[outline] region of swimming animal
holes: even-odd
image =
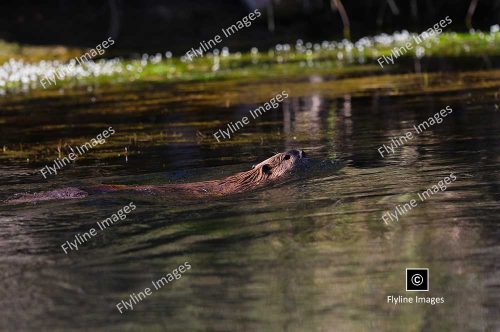
[[[281,181],[288,178],[307,167],[309,161],[303,150],[291,150],[275,155],[254,166],[250,170],[232,175],[222,179],[190,183],[178,184],[148,185],[123,185],[103,184],[81,188],[71,187],[35,193],[27,193],[17,194],[5,203],[12,204],[28,203],[51,200],[74,199],[86,197],[90,194],[95,194],[120,191],[127,191],[140,192],[180,198],[194,198],[217,197],[246,192],[252,190],[263,187],[267,185]]]

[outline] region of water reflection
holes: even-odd
[[[250,110],[277,91],[281,83],[265,82],[254,89],[224,82],[175,86],[152,86],[140,91],[99,90],[98,104],[85,103],[85,94],[52,99],[6,100],[1,103],[2,140],[8,149],[0,155],[2,179],[1,199],[15,192],[61,187],[75,181],[142,183],[174,182],[220,177],[249,167],[254,162],[284,149],[302,147],[315,159],[340,158],[348,163],[343,169],[317,171],[300,181],[220,200],[180,202],[147,196],[104,195],[82,200],[0,208],[1,327],[8,330],[56,329],[149,330],[382,330],[499,330],[498,237],[499,166],[498,74],[470,73],[445,76],[463,87],[445,91],[428,91],[437,84],[436,77],[381,78],[369,88],[363,80],[310,77],[301,82],[286,82],[293,93],[279,109],[257,120],[229,141],[219,145],[210,135],[216,128]],[[84,140],[105,122],[118,129],[115,137],[99,150],[46,182],[36,176],[36,168],[57,154],[59,139]],[[430,296],[446,297],[446,304],[431,306],[396,306],[385,303],[388,295],[405,295],[404,268],[412,266],[430,267]],[[133,199],[138,211],[68,257],[58,247],[69,238],[110,215]],[[124,316],[119,316],[114,304],[187,260],[194,267],[179,280],[140,303]],[[394,154],[382,159],[377,148],[450,104],[455,111],[442,122],[399,148]],[[388,226],[381,221],[382,214],[433,185],[451,172],[457,173],[457,181]],[[127,163],[122,153],[127,148]]]

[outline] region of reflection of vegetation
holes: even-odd
[[[75,48],[72,49],[61,46],[53,47],[33,46],[10,43],[0,40],[0,64],[4,63],[12,59],[23,60],[31,62],[46,60],[55,60],[66,61],[74,57],[81,55],[82,51]]]
[[[138,84],[127,88],[111,86],[90,91],[90,101],[87,89],[67,91],[61,97],[58,91],[35,91],[31,96],[40,104],[26,103],[12,103],[13,100],[27,100],[22,95],[9,98],[0,106],[6,114],[14,114],[29,108],[33,121],[42,125],[27,126],[17,133],[21,144],[6,141],[0,147],[0,160],[29,160],[30,164],[50,161],[58,157],[58,151],[67,156],[69,146],[81,144],[102,130],[103,124],[94,120],[104,115],[109,123],[120,123],[120,130],[102,147],[86,154],[78,159],[102,159],[131,156],[143,153],[145,149],[158,149],[168,144],[194,144],[211,148],[222,147],[229,149],[244,146],[260,146],[264,142],[280,142],[284,139],[290,139],[299,146],[308,145],[312,137],[319,139],[326,138],[329,145],[336,146],[331,151],[342,151],[350,141],[351,123],[352,119],[339,113],[339,108],[333,105],[329,110],[325,125],[326,137],[321,130],[313,133],[295,131],[290,137],[276,129],[282,126],[282,118],[270,116],[254,122],[245,131],[224,142],[217,143],[211,135],[217,128],[224,125],[231,105],[257,105],[268,100],[277,89],[276,80],[260,80],[249,89],[243,80],[222,80],[206,83],[170,84],[166,89],[164,84]],[[308,80],[286,81],[286,88],[295,99],[316,94],[328,99],[369,96],[403,96],[411,102],[417,102],[423,94],[441,94],[463,91],[465,86],[468,91],[488,89],[494,91],[499,87],[500,70],[473,72],[384,75],[340,78],[311,84]],[[347,151],[352,148],[359,153],[366,153],[366,146],[372,146],[371,136],[360,136]],[[21,138],[33,136],[35,132],[47,138],[42,141],[29,141]],[[381,125],[381,119],[375,119],[363,127],[374,129]],[[51,124],[46,123],[46,113],[39,111],[47,108],[52,108]],[[215,111],[214,116],[200,118],[200,110]],[[166,120],[175,113],[182,114],[182,118],[171,123]],[[483,92],[484,100],[495,100],[494,92]],[[162,120],[149,123],[140,120],[152,115]],[[450,103],[457,103],[457,96],[440,97]],[[72,122],[69,126],[64,120],[70,112]],[[4,117],[5,128],[9,128],[9,121]],[[375,149],[370,149],[368,155],[374,153],[378,155]],[[59,141],[59,137],[65,137],[65,141]],[[338,157],[332,154],[330,158]]]
[[[340,42],[304,43],[300,40],[294,45],[279,45],[267,52],[259,52],[256,48],[247,53],[229,53],[226,49],[189,62],[183,58],[165,57],[161,54],[151,56],[145,55],[139,60],[101,60],[66,78],[64,83],[57,82],[56,88],[69,88],[76,84],[81,85],[100,83],[114,83],[134,81],[198,81],[235,78],[251,79],[256,78],[300,75],[304,73],[323,73],[338,74],[365,71],[379,71],[381,67],[365,64],[375,62],[378,57],[391,54],[391,49],[412,41],[412,34],[406,32],[390,35],[381,35],[371,38],[365,37],[354,43],[344,40]],[[70,50],[63,48],[55,48],[47,55],[46,48],[24,47],[3,43],[0,55],[0,62],[10,58],[23,60],[14,64],[7,63],[0,67],[0,87],[12,88],[33,89],[39,86],[39,80],[46,75],[51,75],[61,66],[60,62],[32,62],[40,60],[42,54],[46,56],[46,60],[62,59],[67,61],[78,54],[78,50]],[[500,55],[500,33],[496,27],[492,27],[492,33],[444,33],[438,37],[424,41],[417,47],[413,47],[404,57],[445,56],[450,57],[469,56]],[[8,74],[15,70],[16,75]]]

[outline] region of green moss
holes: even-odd
[[[370,38],[368,44],[360,42],[354,44],[346,42],[330,43],[326,46],[318,44],[308,49],[304,47],[278,51],[235,53],[215,57],[209,54],[202,58],[196,58],[191,62],[183,61],[179,58],[171,58],[160,61],[120,60],[116,65],[122,69],[113,74],[102,74],[70,78],[56,84],[55,89],[70,88],[76,85],[99,84],[115,84],[133,82],[152,82],[207,81],[229,79],[243,79],[247,81],[265,78],[291,77],[316,74],[351,75],[355,73],[368,73],[381,70],[376,61],[379,56],[391,54],[393,48],[402,46],[413,39],[398,42],[393,38],[390,44],[377,43],[377,38]],[[418,45],[413,42],[413,47],[401,57],[414,57],[441,56],[445,57],[496,56],[500,55],[500,33],[451,33],[442,34],[436,38],[426,40]],[[10,58],[22,59],[26,62],[39,61],[42,54],[47,61],[56,59],[66,61],[80,54],[82,50],[62,48],[46,48],[23,46],[0,42],[0,62]],[[20,82],[6,82],[6,88],[15,88],[20,86]],[[386,66],[385,70],[394,70],[400,63],[399,59],[394,66]],[[31,88],[36,88],[41,75],[31,83]]]

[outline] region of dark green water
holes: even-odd
[[[0,99],[0,136],[4,151],[0,153],[0,200],[20,192],[32,192],[94,182],[137,183],[185,182],[217,178],[246,169],[280,151],[297,147],[316,160],[342,160],[346,165],[342,169],[315,172],[302,180],[224,199],[187,202],[141,195],[107,194],[77,200],[0,207],[0,330],[207,331],[494,331],[500,329],[500,230],[499,225],[500,177],[500,71],[342,78],[319,76],[251,83],[238,81],[169,85],[151,84],[127,88],[96,88],[92,90],[11,97]],[[58,156],[58,146],[83,144],[111,125],[117,133],[57,175],[44,179],[38,170]],[[284,89],[291,95],[277,110],[270,111],[235,134],[234,138],[217,144],[211,133],[244,115]],[[60,246],[131,202],[138,207],[124,220],[103,231],[78,249],[65,255]],[[114,305],[146,287],[187,260],[193,267],[179,278],[120,315]],[[395,136],[400,136],[448,105],[454,110],[442,121],[397,149],[394,154],[383,159],[376,150]],[[383,223],[382,215],[434,185],[453,172],[458,180],[399,218],[398,222]],[[408,266],[430,268],[430,292],[423,294],[405,293],[405,270]],[[388,295],[445,297],[445,304],[387,304]]]

